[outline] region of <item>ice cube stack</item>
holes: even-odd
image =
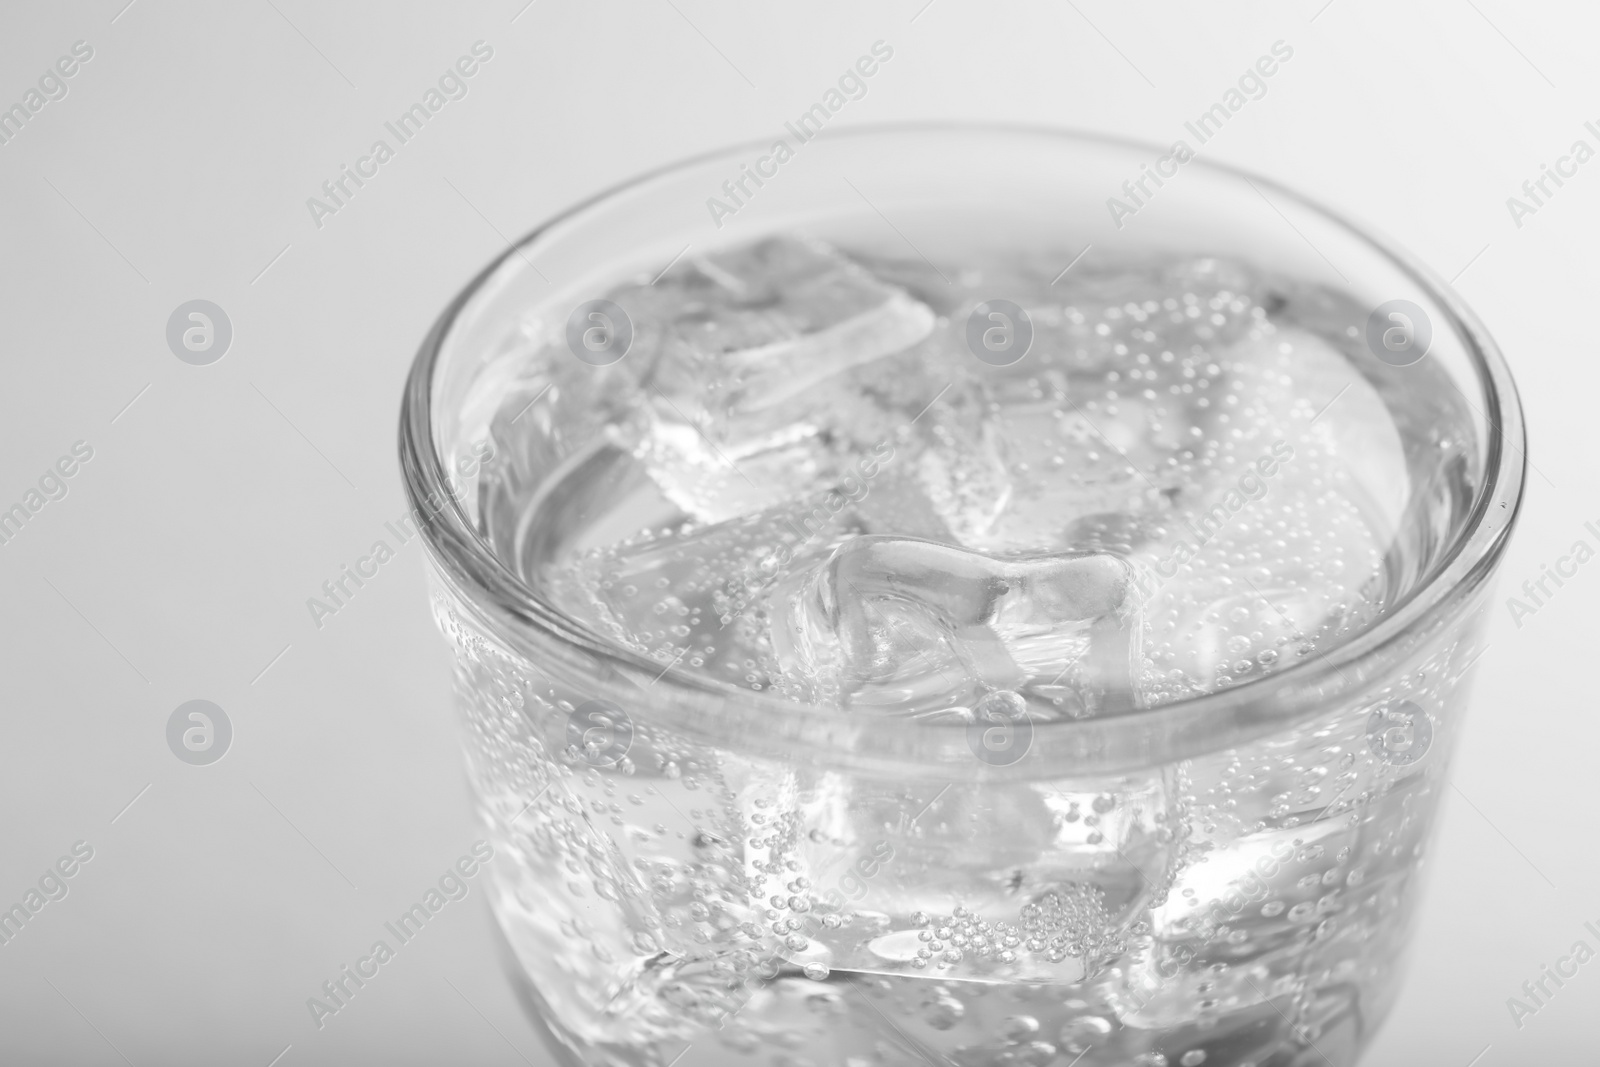
[[[634,346],[617,366],[598,370],[549,347],[550,426],[562,422],[562,397],[589,398],[582,418],[601,420],[615,483],[647,487],[644,527],[610,517],[574,551],[541,562],[537,577],[579,623],[674,668],[849,711],[962,721],[997,692],[1042,719],[1119,713],[1225,687],[1278,668],[1367,622],[1381,609],[1385,506],[1362,506],[1366,468],[1406,469],[1380,398],[1335,345],[1282,315],[1283,296],[1243,266],[1209,259],[1082,263],[1063,279],[1054,260],[999,255],[936,267],[918,258],[849,253],[810,238],[787,236],[683,260],[651,282],[619,286],[608,294],[634,321]],[[1026,309],[1035,335],[1026,357],[1006,368],[980,361],[965,345],[966,318],[979,303],[1000,297]]]

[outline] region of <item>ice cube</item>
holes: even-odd
[[[1265,324],[1266,287],[1236,266],[1209,259],[1170,265],[1130,262],[1083,265],[1065,279],[1030,262],[973,278],[957,271],[951,322],[959,325],[981,300],[1003,296],[1025,308],[1035,336],[1026,358],[1005,368],[965,359],[969,381],[958,382],[926,420],[932,440],[917,465],[926,493],[958,544],[994,555],[1039,554],[1082,548],[1073,538],[1074,525],[1101,513],[1159,520],[1191,488],[1208,449],[1230,439],[1228,378],[1214,353]]]
[[[1148,664],[1141,683],[1143,701],[1155,704],[1207,692],[1279,669],[1358,630],[1384,608],[1384,559],[1409,489],[1406,460],[1394,422],[1374,386],[1328,343],[1303,331],[1261,325],[1218,356],[1230,404],[1208,415],[1205,432],[1215,441],[1192,476],[1196,489],[1176,505],[1160,536],[1134,551],[1151,580],[1146,609]]]
[[[769,596],[769,619],[776,672],[795,696],[910,713],[971,706],[995,691],[1019,692],[1029,698],[1030,714],[1052,717],[1125,707],[1132,690],[1132,672],[1139,655],[1134,573],[1129,564],[1110,554],[1076,553],[1024,559],[995,559],[947,545],[903,537],[861,536],[845,541],[824,563],[781,580]]]
[[[944,518],[934,506],[913,466],[905,462],[891,462],[883,467],[866,486],[866,492],[855,505],[855,513],[865,533],[914,537],[945,543],[957,542]]]
[[[635,369],[649,402],[647,427],[637,451],[670,499],[700,520],[721,521],[826,487],[852,445],[868,444],[855,391],[847,404],[817,386],[851,370],[913,347],[933,330],[936,315],[928,306],[820,243],[775,237],[739,250],[702,256],[672,270],[653,285],[618,291],[613,298],[637,318]]]
[[[999,425],[990,413],[990,396],[980,381],[957,380],[918,424],[922,446],[913,461],[926,498],[956,542],[971,549],[989,546],[991,530],[1012,497],[1012,475]]]
[[[842,541],[860,531],[849,508],[826,496],[774,507],[720,523],[655,530],[581,555],[575,563],[575,577],[561,588],[589,591],[589,604],[577,612],[590,617],[621,643],[658,661],[663,669],[681,664],[685,670],[725,675],[737,683],[763,687],[767,682],[755,666],[766,658],[765,592],[794,568],[804,569],[823,560]],[[569,591],[565,601],[571,605],[577,597]]]

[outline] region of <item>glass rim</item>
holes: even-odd
[[[1174,759],[1232,746],[1289,726],[1372,681],[1359,665],[1416,640],[1457,615],[1494,571],[1521,510],[1526,476],[1526,428],[1514,381],[1498,347],[1480,320],[1444,279],[1390,239],[1293,189],[1239,167],[1196,159],[1189,166],[1254,183],[1337,225],[1398,269],[1444,312],[1460,339],[1486,406],[1484,478],[1451,544],[1425,579],[1388,613],[1350,638],[1282,669],[1217,691],[1101,718],[1032,721],[1035,741],[1051,735],[1070,741],[1064,748],[1084,754],[1142,749],[1158,739]],[[430,554],[476,605],[516,635],[518,626],[566,651],[601,660],[624,675],[649,677],[672,692],[733,704],[736,718],[779,715],[784,723],[825,718],[830,728],[846,719],[852,748],[879,731],[947,733],[966,731],[966,725],[863,716],[741,687],[710,677],[680,671],[582,630],[549,605],[500,558],[468,519],[434,442],[433,400],[441,353],[463,308],[510,262],[553,228],[600,209],[615,198],[697,166],[742,156],[767,144],[755,139],[679,159],[604,189],[545,220],[494,258],[452,299],[427,332],[405,382],[399,424],[402,470],[407,496]],[[1050,126],[991,122],[940,121],[861,124],[815,135],[830,142],[894,134],[995,135],[1045,138],[1091,146],[1162,153],[1160,145],[1113,135]]]

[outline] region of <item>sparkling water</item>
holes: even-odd
[[[663,273],[615,280],[607,313],[579,325],[530,317],[507,343],[515,369],[498,395],[475,510],[491,547],[571,628],[702,683],[833,709],[843,721],[872,717],[972,727],[974,761],[1023,767],[1031,734],[1061,720],[1108,719],[1243,685],[1346,641],[1402,602],[1435,561],[1441,524],[1464,509],[1476,447],[1468,413],[1426,363],[1400,373],[1360,353],[1364,310],[1342,295],[1243,263],[1204,258],[1086,259],[1061,276],[1071,251],[980,248],[940,263],[798,234],[681,260]],[[465,612],[446,606],[474,738],[473,765],[503,860],[497,909],[547,1025],[574,1063],[842,1065],[1349,1064],[1387,1007],[1441,759],[1373,742],[1372,719],[1449,707],[1473,652],[1458,633],[1415,651],[1402,677],[1262,741],[1136,772],[959,783],[884,779],[744,756],[738,743],[692,742],[481,634]]]

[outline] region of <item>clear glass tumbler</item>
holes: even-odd
[[[406,388],[400,434],[405,482],[432,561],[434,617],[456,650],[456,685],[472,783],[497,853],[493,899],[514,977],[560,1061],[568,1064],[979,1065],[1344,1065],[1354,1063],[1394,999],[1432,822],[1463,713],[1490,585],[1520,503],[1525,431],[1510,375],[1487,333],[1445,284],[1401,253],[1289,191],[1180,151],[1041,130],[940,126],[883,128],[735,148],[651,174],[572,209],[513,246],[454,299],[422,346]],[[554,378],[552,359],[604,365],[650,344],[606,304],[622,278],[650,280],[677,260],[796,230],[891,251],[905,264],[960,264],[971,246],[1061,257],[1058,282],[1102,259],[1248,264],[1280,280],[1262,315],[1286,315],[1338,353],[1348,395],[1336,376],[1295,400],[1294,419],[1344,436],[1345,494],[1387,542],[1372,571],[1374,616],[1340,636],[1269,670],[1245,661],[1206,691],[1143,706],[1055,717],[907,718],[807,704],[693,670],[685,659],[631,649],[563,608],[538,568],[589,537],[585,507],[629,489],[594,457],[610,430],[602,401]],[[1017,302],[1043,324],[1062,315],[1037,294]],[[1130,352],[1124,385],[1135,396],[1141,366]]]

